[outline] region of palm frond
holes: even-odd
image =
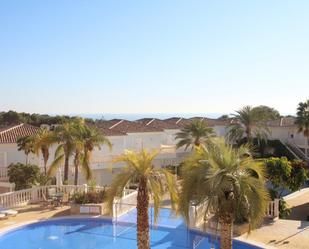
[[[64,160],[64,154],[60,155],[56,158],[55,159],[50,166],[48,170],[47,175],[51,177],[52,176],[54,176],[58,168],[63,164]]]

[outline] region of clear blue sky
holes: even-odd
[[[185,112],[196,113],[229,113],[247,104],[252,105],[265,104],[276,108],[283,113],[294,113],[299,101],[303,101],[309,97],[309,1],[305,0],[265,0],[221,1],[156,0],[152,1],[116,0],[105,1],[65,0],[2,0],[0,6],[0,110],[12,110],[45,113],[179,113]]]

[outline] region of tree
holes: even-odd
[[[231,145],[227,145],[224,141],[218,140],[211,150],[206,149],[203,147],[197,148],[191,156],[184,162],[183,175],[183,179],[181,189],[179,206],[181,212],[188,221],[189,219],[189,208],[192,202],[205,206],[205,211],[204,216],[206,220],[208,214],[213,214],[217,218],[220,225],[221,241],[221,249],[232,249],[232,237],[233,223],[238,214],[243,213],[246,206],[246,217],[251,227],[257,226],[263,219],[269,198],[267,189],[264,187],[265,181],[264,173],[265,169],[262,163],[253,159],[247,146],[244,145],[237,149],[233,149]]]
[[[291,165],[287,158],[285,157],[277,158],[271,157],[273,158],[266,159],[265,162],[267,172],[268,180],[271,184],[271,189],[273,189],[275,194],[275,198],[281,198],[284,190],[289,189],[288,181],[291,174],[291,169],[292,171]]]
[[[41,151],[42,157],[43,155],[44,167],[44,174],[47,175],[47,164],[49,157],[49,151],[51,146],[57,141],[54,133],[45,128],[41,128],[38,132],[37,134],[33,135],[34,145],[34,151],[38,156]]]
[[[28,155],[35,152],[34,147],[34,140],[32,136],[24,136],[26,137],[21,137],[17,139],[17,143],[18,151],[24,151],[24,152],[26,156],[26,162],[24,163],[28,164]]]
[[[158,215],[160,202],[165,192],[165,187],[168,190],[173,204],[177,200],[175,185],[175,181],[173,175],[164,169],[156,169],[152,164],[152,162],[157,155],[157,151],[149,152],[142,150],[137,153],[130,151],[128,151],[124,154],[118,157],[114,162],[122,162],[126,164],[126,166],[114,179],[111,185],[108,195],[108,202],[110,210],[112,210],[113,202],[116,197],[122,197],[124,188],[133,181],[138,181],[137,208],[137,245],[139,249],[150,249],[149,240],[149,219],[148,214],[149,202],[149,198],[152,197],[154,202],[154,217],[156,222]]]
[[[76,186],[78,182],[79,168],[81,167],[87,181],[91,179],[90,159],[92,151],[96,148],[100,148],[101,145],[106,144],[110,149],[112,145],[109,140],[104,136],[96,128],[92,128],[86,125],[83,119],[76,119],[67,123],[63,124],[63,126],[57,127],[55,131],[56,136],[56,140],[60,143],[56,151],[55,155],[55,159],[51,166],[50,165],[49,175],[53,174],[60,165],[64,162],[64,166],[65,170],[64,179],[67,183],[68,178],[68,174],[69,164],[69,158],[73,156],[74,170],[75,171],[74,178],[74,183]]]
[[[72,155],[73,155],[75,148],[75,140],[74,133],[75,135],[74,127],[74,123],[72,122],[67,122],[55,128],[55,140],[58,144],[58,146],[55,152],[55,158],[49,168],[48,173],[49,176],[54,175],[55,172],[58,168],[64,161],[64,183],[66,184],[68,183],[69,165],[69,160]]]
[[[213,129],[207,126],[206,123],[201,120],[195,120],[185,126],[181,131],[176,134],[176,138],[178,141],[176,145],[177,149],[178,148],[185,146],[185,149],[188,149],[188,147],[200,146],[202,144],[206,145],[210,145],[213,137],[215,136]]]
[[[253,110],[260,119],[267,121],[271,120],[275,120],[280,118],[280,112],[275,109],[274,108],[263,105],[261,105],[253,108]]]
[[[6,125],[14,125],[19,124],[24,122],[24,120],[22,116],[18,113],[10,110],[10,111],[2,113],[1,118],[2,123]]]
[[[308,148],[309,146],[309,99],[305,102],[303,102],[299,103],[297,110],[296,124],[298,125],[298,131],[303,133],[303,135],[307,138]]]
[[[110,150],[112,149],[112,145],[110,141],[96,128],[94,127],[90,127],[86,125],[84,125],[82,132],[82,143],[83,149],[82,154],[83,152],[82,161],[82,168],[85,174],[87,180],[91,178],[90,160],[92,151],[96,148],[101,149],[101,145],[107,145]],[[79,176],[75,176],[76,179]],[[76,183],[77,185],[77,179],[76,181],[75,185]]]
[[[279,213],[280,218],[286,218],[290,214],[290,210],[287,205],[286,201],[283,199],[283,195],[288,190],[293,192],[299,190],[303,185],[307,179],[306,165],[303,161],[297,160],[289,161],[285,156],[280,158],[270,158],[265,160],[265,165],[267,170],[268,180],[270,184],[269,189],[272,199],[278,198],[280,201],[279,209],[280,215]]]
[[[8,166],[8,171],[9,181],[15,183],[15,190],[18,190],[30,188],[34,185],[36,185],[40,177],[40,170],[38,166],[36,165],[24,164],[19,163],[15,164],[12,164]]]
[[[246,106],[239,110],[238,110],[234,116],[235,120],[228,128],[226,138],[230,142],[234,142],[232,143],[238,142],[243,138],[245,138],[246,142],[252,142],[252,138],[255,137],[260,140],[266,140],[268,136],[269,132],[268,127],[267,129],[265,117],[269,115],[261,113],[261,109],[255,109],[250,106]]]
[[[292,171],[291,169],[291,174],[289,178],[289,187],[291,191],[296,191],[300,189],[308,178],[307,165],[304,161],[300,160],[292,160],[291,163]]]
[[[282,194],[283,194],[285,190],[296,191],[300,189],[303,185],[307,179],[307,174],[305,169],[306,165],[303,161],[297,160],[290,161],[285,157],[277,158],[271,157],[273,158],[266,159],[265,162],[268,178],[269,182],[271,183],[271,187],[274,192],[275,198],[282,198]]]

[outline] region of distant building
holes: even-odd
[[[176,149],[176,144],[175,135],[187,124],[195,120],[201,120],[214,129],[217,136],[226,136],[227,128],[233,120],[231,119],[224,120],[212,119],[201,117],[186,119],[179,117],[174,117],[163,120],[152,118],[147,118],[131,121],[118,119],[108,120],[101,120],[95,124],[100,131],[112,142],[113,146],[111,151],[106,146],[102,146],[101,150],[97,149],[93,151],[92,158],[92,164],[93,176],[97,184],[101,185],[110,184],[112,179],[123,166],[120,163],[116,164],[112,164],[112,159],[121,154],[126,150],[133,150],[137,151],[142,148],[153,149],[158,149],[160,152],[154,163],[156,166],[160,167],[179,163],[189,152],[182,148]],[[35,134],[39,128],[25,124],[21,124],[12,127],[8,127],[0,129],[0,182],[1,180],[1,172],[6,171],[7,166],[11,163],[22,162],[23,164],[26,160],[25,152],[17,150],[17,139],[23,136]],[[288,146],[297,157],[302,152],[308,155],[309,151],[307,141],[303,134],[297,132],[297,127],[295,124],[295,119],[290,117],[268,122],[268,127],[270,131],[270,139],[278,139]],[[28,159],[30,163],[33,163],[43,167],[43,161],[42,156],[38,156],[31,154]],[[56,144],[51,150],[48,165],[52,162]],[[74,174],[73,167],[73,162],[71,159],[70,164],[72,165],[70,173],[70,179],[73,179]],[[79,183],[85,182],[81,174],[80,175]]]

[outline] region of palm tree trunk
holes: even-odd
[[[307,138],[307,146],[308,144],[307,152],[307,156],[309,156],[309,135]]]
[[[67,155],[65,155],[64,171],[64,184],[66,185],[68,184],[68,180],[69,166],[69,156]]]
[[[229,217],[223,217],[219,219],[220,227],[221,240],[220,241],[220,249],[232,249],[232,237],[233,223],[231,218]]]
[[[247,142],[250,142],[251,140],[251,128],[252,127],[248,126],[246,128]]]
[[[149,220],[148,216],[149,198],[146,179],[142,178],[139,183],[138,193],[137,198],[137,243],[138,249],[148,249],[150,248],[149,241]]]
[[[47,148],[43,148],[45,149],[42,149],[42,153],[44,162],[44,172],[46,176],[47,174],[47,164],[49,157],[49,152]]]
[[[74,181],[74,185],[77,185],[78,183],[78,175],[79,171],[78,173],[79,163],[79,156],[80,154],[78,150],[76,150],[75,155],[74,161],[75,171]]]
[[[75,165],[75,172],[74,181],[74,185],[78,185],[78,176],[79,172],[78,171],[78,165]]]

